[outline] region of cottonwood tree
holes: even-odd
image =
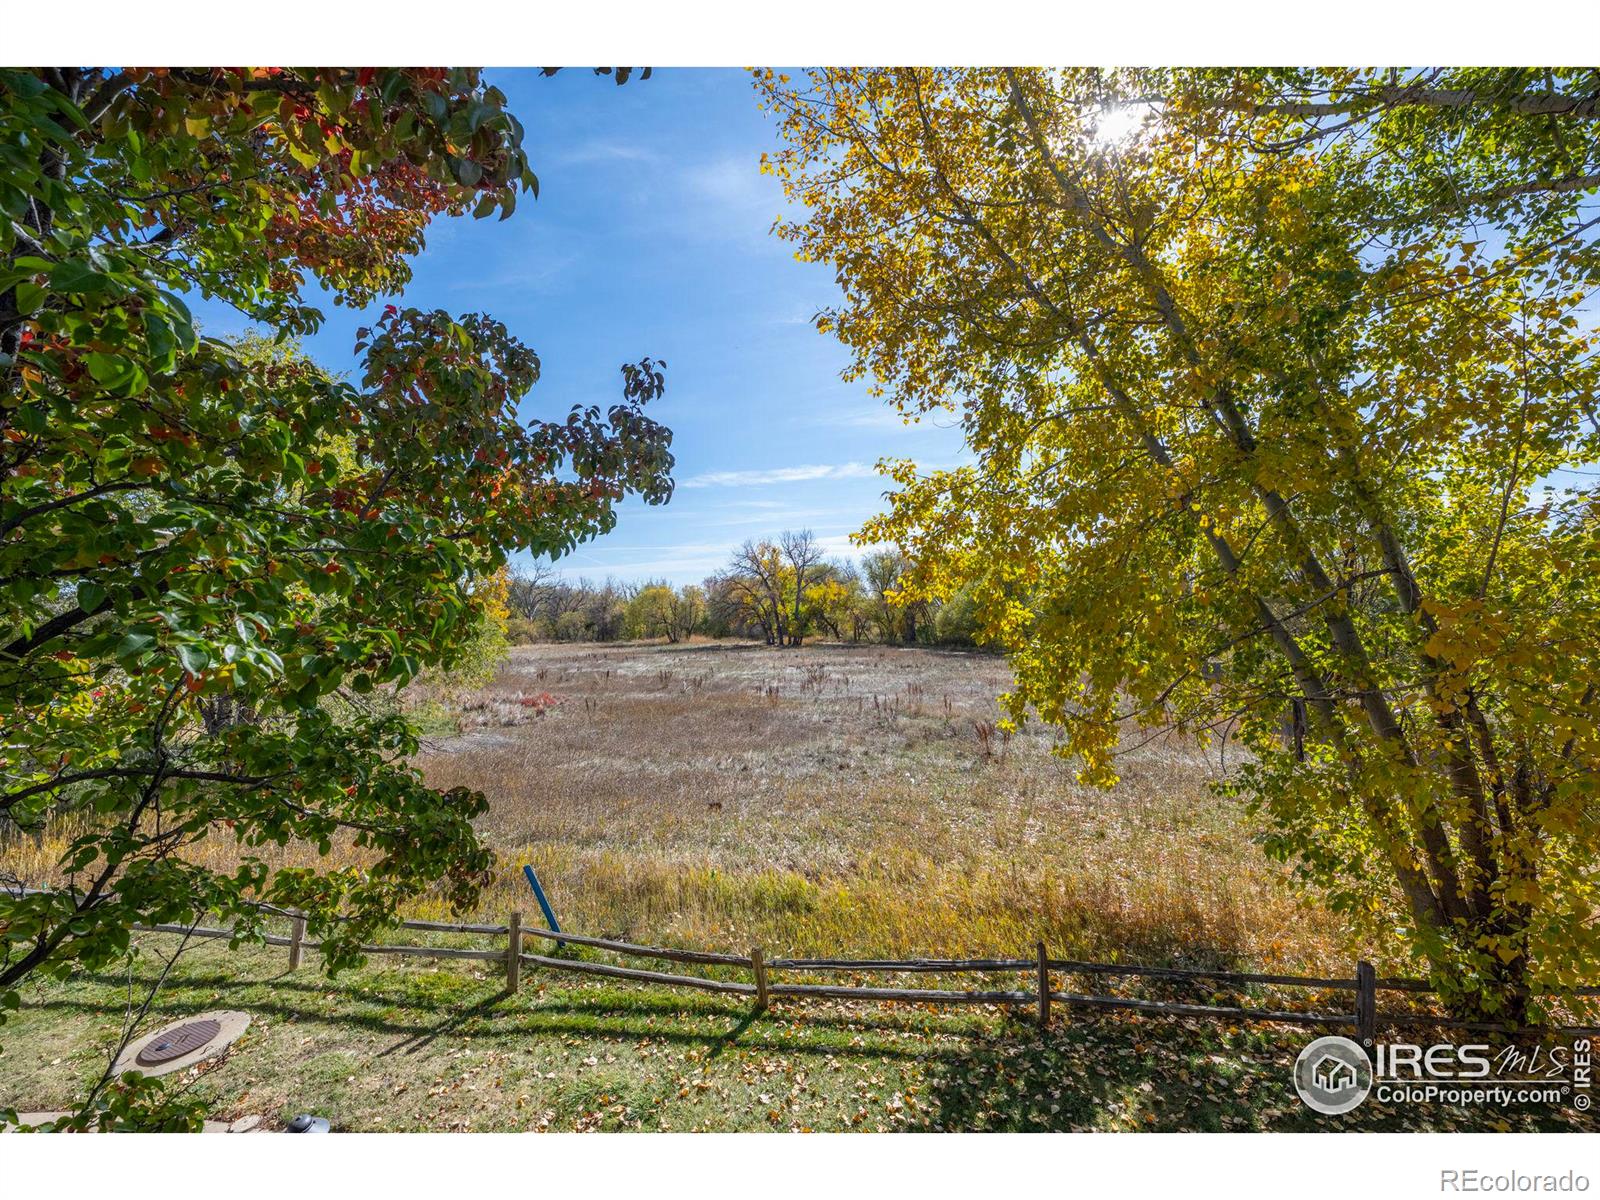
[[[510,577],[507,595],[507,607],[518,618],[531,621],[538,620],[546,614],[549,599],[560,586],[554,567],[547,563],[536,563],[530,568],[516,570]]]
[[[802,643],[809,624],[803,618],[807,588],[812,571],[822,563],[823,552],[810,529],[797,532],[784,532],[780,537],[779,546],[786,566],[792,578],[793,599],[790,644],[796,646]]]
[[[862,641],[871,628],[871,617],[857,568],[847,561],[822,561],[814,568],[804,611],[805,628],[813,631],[820,630],[835,640],[857,642]]]
[[[707,607],[705,593],[698,585],[682,585],[673,594],[670,602],[666,607],[664,628],[670,642],[687,641],[699,629],[705,620]]]
[[[759,628],[768,645],[787,645],[789,636],[789,601],[792,572],[785,560],[782,548],[768,540],[746,540],[733,555],[727,568],[713,579],[712,588],[730,599],[742,619]]]
[[[30,972],[100,967],[128,949],[130,926],[216,913],[250,936],[263,919],[253,900],[303,909],[333,968],[350,962],[405,901],[431,890],[457,906],[472,904],[492,861],[470,824],[486,805],[477,792],[428,788],[407,761],[418,742],[402,711],[359,701],[459,659],[472,642],[510,548],[555,556],[611,528],[622,495],[662,502],[671,494],[669,434],[642,411],[664,386],[658,363],[625,366],[621,400],[523,424],[517,407],[539,376],[539,358],[493,318],[384,306],[359,334],[354,378],[337,381],[295,354],[258,354],[197,334],[182,296],[204,295],[283,337],[313,331],[322,317],[302,293],[312,283],[355,306],[402,288],[431,216],[509,214],[537,184],[522,146],[522,126],[474,70],[0,70],[0,614],[0,826],[39,832],[54,813],[72,813],[76,827],[51,894],[0,895],[0,1013]],[[349,846],[336,869],[272,869],[268,853],[293,841],[328,853],[336,840]],[[192,848],[217,836],[239,844],[237,869],[209,870]]]
[[[863,557],[863,571],[867,588],[872,598],[875,619],[881,640],[888,642],[901,641],[908,645],[918,642],[918,616],[925,615],[930,600],[903,587],[911,568],[910,560],[898,549],[882,549],[870,552]]]
[[[632,637],[665,637],[669,643],[675,644],[688,638],[693,634],[705,616],[704,594],[699,587],[689,584],[678,590],[662,581],[645,584],[637,591],[627,605],[627,634]]]
[[[1254,754],[1229,785],[1267,817],[1269,846],[1389,950],[1401,939],[1457,1012],[1520,1021],[1541,1015],[1537,994],[1596,982],[1600,764],[1600,548],[1594,290],[1600,279],[1600,71],[1437,68],[1433,70],[823,70],[792,80],[758,71],[755,85],[780,124],[783,147],[767,161],[804,213],[781,228],[803,258],[834,264],[845,298],[821,320],[904,413],[957,413],[977,462],[924,476],[899,461],[888,512],[863,532],[909,552],[905,594],[938,599],[969,583],[981,633],[1012,654],[1011,718],[1057,723],[1088,780],[1107,784],[1127,722],[1243,738]],[[1279,743],[1280,717],[1295,702],[1307,713],[1299,749]]]
[[[703,630],[713,638],[736,636],[753,636],[753,627],[746,620],[742,599],[725,576],[720,573],[706,577],[702,588],[706,599],[706,612],[703,623]]]

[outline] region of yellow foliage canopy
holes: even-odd
[[[901,545],[914,562],[906,594],[939,597],[971,587],[984,636],[1008,648],[1017,674],[1009,712],[1061,725],[1087,779],[1105,783],[1128,724],[1178,727],[1204,739],[1243,739],[1251,752],[1229,785],[1267,814],[1272,847],[1342,908],[1408,940],[1461,1010],[1522,1018],[1537,1011],[1530,992],[1596,973],[1600,634],[1600,517],[1593,292],[1600,277],[1593,208],[1600,172],[1595,72],[868,70],[818,70],[787,84],[758,71],[754,85],[781,125],[782,147],[766,161],[803,214],[780,228],[802,258],[834,264],[845,299],[818,322],[853,351],[852,375],[871,379],[905,415],[945,409],[961,419],[975,462],[928,475],[892,462],[890,508],[862,537]]]

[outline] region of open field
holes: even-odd
[[[420,763],[435,784],[481,787],[493,802],[483,830],[502,858],[477,917],[500,922],[514,908],[538,920],[519,865],[535,864],[567,929],[636,941],[794,956],[1027,956],[1042,938],[1055,956],[1345,976],[1361,951],[1387,973],[1407,966],[1378,947],[1356,947],[1331,917],[1294,894],[1256,846],[1240,813],[1207,792],[1210,765],[1183,743],[1162,739],[1127,754],[1121,783],[1108,793],[1081,788],[1038,728],[1008,740],[987,733],[1008,671],[994,656],[878,647],[813,646],[795,650],[707,642],[687,645],[517,647],[492,683],[460,705],[461,731],[432,738]],[[528,968],[520,995],[501,996],[498,965],[387,961],[327,981],[315,955],[289,976],[283,952],[206,943],[187,950],[154,1007],[155,1022],[217,1005],[248,1009],[257,1022],[225,1067],[196,1079],[219,1116],[323,1111],[345,1129],[1332,1128],[1295,1101],[1288,1068],[1309,1035],[1303,1029],[1062,1013],[1048,1035],[997,1009],[780,1002],[760,1017],[736,1000],[593,982]],[[22,1011],[0,1033],[0,1106],[64,1108],[98,1069],[127,1005],[130,978],[108,974],[28,987]],[[1302,993],[1174,992],[1129,982],[1127,994],[1289,1006],[1346,1005]],[[1413,1116],[1366,1105],[1347,1127],[1404,1128]],[[50,843],[7,851],[31,878],[41,878]],[[207,860],[224,867],[234,850],[218,839]],[[154,977],[159,960],[144,956],[131,982]],[[1480,1121],[1439,1111],[1427,1127]],[[169,952],[175,938],[146,935],[144,946]]]
[[[1331,919],[1300,903],[1252,842],[1236,810],[1207,793],[1208,765],[1192,747],[1166,739],[1127,754],[1120,786],[1108,793],[1078,786],[1070,764],[1049,755],[1050,731],[1033,727],[1008,742],[979,735],[1010,679],[1003,659],[981,654],[881,647],[816,646],[787,651],[737,644],[517,647],[491,686],[468,701],[466,736],[440,740],[422,762],[432,783],[483,788],[493,803],[484,830],[505,860],[483,906],[486,916],[533,907],[518,865],[533,862],[565,923],[575,930],[654,942],[740,950],[758,943],[770,954],[952,955],[1027,953],[1043,937],[1055,953],[1193,965],[1348,971],[1353,954]]]
[[[429,738],[419,762],[432,784],[482,789],[492,802],[481,829],[501,858],[476,917],[501,922],[513,908],[538,919],[520,864],[533,863],[567,929],[649,943],[739,951],[760,944],[769,956],[1029,956],[1042,938],[1055,956],[1347,976],[1359,951],[1388,973],[1409,973],[1381,947],[1353,945],[1334,917],[1288,889],[1283,868],[1265,859],[1238,809],[1206,790],[1217,763],[1178,738],[1161,737],[1125,754],[1120,785],[1106,792],[1076,784],[1071,763],[1050,755],[1051,731],[1032,725],[1009,741],[990,731],[1010,675],[1003,659],[991,655],[915,648],[822,645],[777,649],[742,643],[515,646],[489,686],[452,701],[451,722],[463,731]],[[8,867],[30,882],[46,880],[65,837],[7,848]],[[233,842],[215,836],[192,853],[219,870],[238,861]],[[291,847],[283,861],[312,862],[313,850]],[[445,918],[444,908],[424,904],[409,915]]]

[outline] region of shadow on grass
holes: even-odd
[[[637,1040],[698,1052],[699,1060],[766,1054],[820,1073],[826,1060],[850,1061],[870,1072],[873,1061],[913,1067],[906,1114],[909,1129],[1031,1132],[1100,1129],[1171,1131],[1576,1129],[1572,1114],[1553,1111],[1507,1113],[1369,1103],[1341,1118],[1318,1117],[1300,1103],[1292,1088],[1290,1067],[1309,1034],[1293,1028],[1119,1015],[1063,1014],[1044,1032],[1026,1019],[985,1010],[939,1015],[915,1007],[820,1007],[781,1003],[763,1013],[736,1001],[620,987],[536,988],[511,996],[498,989],[498,981],[443,982],[425,973],[408,982],[401,971],[349,982],[275,977],[223,979],[206,970],[175,981],[152,1008],[152,1023],[187,1016],[225,993],[232,1003],[288,1027],[365,1032],[379,1043],[363,1052],[394,1063],[437,1052],[457,1037],[487,1049],[509,1050],[578,1039]],[[54,1011],[70,1018],[115,1016],[122,1010],[116,989],[127,981],[112,975],[77,976],[88,988],[24,1003],[24,1011]],[[583,1089],[609,1091],[619,1084],[607,1077],[562,1082],[561,1104],[595,1107]]]
[[[1265,1131],[1334,1132],[1359,1131],[1574,1131],[1583,1115],[1558,1107],[1529,1106],[1523,1110],[1380,1101],[1375,1095],[1349,1114],[1330,1118],[1313,1112],[1300,1101],[1292,1085],[1292,1065],[1299,1050],[1316,1034],[1294,1028],[1099,1016],[1067,1021],[1049,1030],[969,1039],[958,1052],[941,1058],[925,1080],[920,1119],[912,1129],[1017,1132],[1105,1130],[1184,1132]]]
[[[398,1053],[415,1054],[429,1046],[440,1037],[457,1031],[469,1023],[486,1015],[500,1003],[510,998],[511,993],[502,990],[498,994],[484,998],[470,1006],[453,1011],[437,1024],[417,1031],[379,1052],[377,1057],[385,1057]]]
[[[914,1027],[905,1021],[878,1020],[866,1014],[845,1018],[820,1012],[805,1014],[805,1029],[796,1033],[748,1007],[713,1001],[686,1004],[645,994],[607,991],[527,1000],[499,991],[470,1003],[422,1005],[413,997],[380,997],[370,993],[346,992],[344,1007],[331,1011],[255,996],[234,1001],[254,1015],[301,1027],[318,1024],[332,1029],[347,1028],[400,1039],[378,1051],[376,1057],[418,1054],[438,1040],[455,1034],[505,1044],[565,1036],[639,1038],[703,1050],[708,1060],[737,1044],[741,1049],[795,1055],[911,1061],[937,1058],[940,1054],[895,1043]],[[173,985],[149,1009],[153,1023],[189,1016],[206,1002],[188,997],[196,992],[208,999],[221,990],[284,987],[274,980],[248,981],[188,979]],[[114,1000],[56,998],[24,1003],[24,1010],[106,1016],[122,1011]],[[402,1016],[362,1010],[383,1005],[407,1008]],[[291,984],[295,990],[326,995],[330,989]],[[107,976],[88,976],[98,983],[122,983]],[[421,1018],[443,1012],[437,1022]]]
[[[720,1056],[724,1050],[738,1042],[761,1014],[753,1009],[748,1009],[732,1028],[718,1039],[707,1055],[708,1060]]]
[[[502,989],[485,997],[461,975],[393,969],[363,980],[282,971],[272,975],[246,976],[220,965],[197,970],[199,963],[169,982],[153,1011],[187,1009],[182,993],[285,992],[324,998],[336,996],[341,1005],[405,1010],[418,1014],[449,1012],[459,1023],[496,1012],[508,1019],[535,1014],[604,1015],[632,1026],[652,1018],[674,1020],[731,1019],[741,1032],[763,1016],[747,1003],[698,992],[668,992],[618,986],[588,986],[571,981],[571,977],[524,974],[522,991],[515,999]],[[925,1009],[884,1005],[841,1010],[776,999],[767,1015],[779,1020],[802,1018],[807,1027],[858,1032],[874,1030],[892,1034],[926,1031],[935,1020]],[[287,1003],[259,1002],[252,995],[236,1001],[247,1008],[282,1012],[299,1019],[337,1023],[361,1018],[347,1007],[332,1011]],[[976,1028],[994,1019],[992,1010],[968,1013],[953,1009],[940,1014],[935,1022],[944,1030]],[[120,1000],[101,1005],[62,997],[28,1004],[33,1009],[75,1007],[90,1011],[118,1009]],[[113,989],[125,987],[127,976],[101,972],[76,975],[77,980]],[[422,985],[443,979],[451,985],[448,991],[431,993]],[[380,1027],[408,1031],[420,1029],[390,1021]]]
[[[912,1127],[925,1130],[1029,1132],[1134,1129],[1222,1130],[1228,1111],[1217,1099],[1239,1094],[1237,1061],[1214,1065],[1184,1046],[1163,1045],[1160,1058],[1139,1043],[1136,1034],[1125,1025],[1107,1028],[1098,1020],[1055,1027],[1047,1034],[1014,1032],[1009,1038],[975,1039],[939,1064],[924,1085],[922,1119]]]

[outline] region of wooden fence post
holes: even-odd
[[[1042,940],[1037,946],[1038,1012],[1038,1021],[1041,1028],[1049,1028],[1051,997],[1050,991],[1047,950],[1045,944]]]
[[[292,972],[298,969],[301,965],[303,952],[303,943],[306,930],[306,920],[304,916],[297,915],[292,918],[289,946],[288,970]]]
[[[1045,941],[1038,944],[1038,1028],[1043,1029],[1050,1029],[1050,953],[1045,948]]]
[[[522,948],[522,925],[520,912],[514,911],[510,915],[508,925],[508,943],[506,961],[506,989],[508,993],[516,993],[520,988],[520,956]]]
[[[768,1005],[768,986],[766,966],[762,949],[758,946],[750,950],[750,954],[756,989],[756,1011],[764,1011]]]
[[[1361,959],[1356,966],[1356,1022],[1359,1042],[1370,1048],[1375,1044],[1377,1019],[1376,1002],[1375,969],[1370,962]]]

